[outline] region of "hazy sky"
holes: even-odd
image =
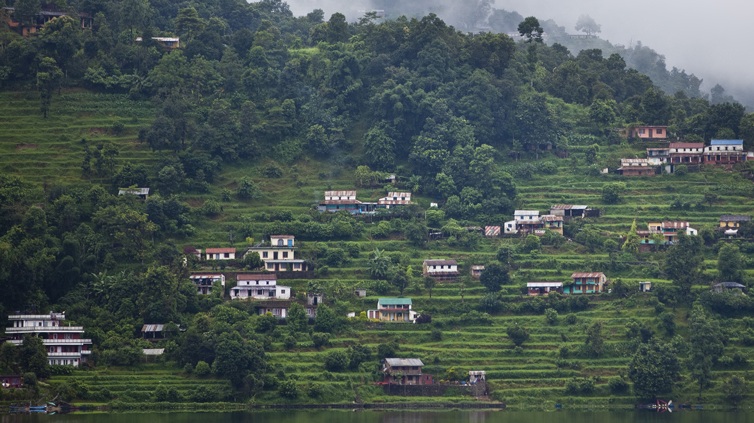
[[[754,39],[754,2],[750,0],[641,0],[625,1],[603,0],[496,0],[495,8],[514,10],[525,16],[533,15],[540,19],[552,18],[569,32],[575,32],[575,22],[580,14],[588,14],[603,26],[600,36],[616,44],[629,45],[638,41],[665,56],[668,68],[675,66],[706,80],[703,87],[710,89],[709,82],[720,82],[730,93],[736,88],[752,90],[754,86],[754,58],[752,54]]]
[[[714,83],[721,83],[731,95],[740,90],[754,92],[754,15],[754,0],[641,0],[623,1],[607,0],[495,0],[494,8],[516,11],[525,16],[535,16],[541,20],[553,19],[569,32],[577,33],[574,27],[579,14],[588,14],[602,26],[601,37],[613,43],[628,46],[638,41],[665,56],[668,70],[675,66],[704,79],[703,89],[708,91]],[[351,17],[354,10],[369,8],[367,0],[287,0],[296,15],[304,14],[315,8],[322,8],[326,13],[326,18],[335,11],[342,11]],[[448,5],[465,0],[446,0]]]

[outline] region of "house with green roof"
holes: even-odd
[[[393,322],[413,322],[416,317],[416,312],[412,310],[412,300],[409,298],[379,298],[376,310],[368,310],[367,314],[369,319]]]

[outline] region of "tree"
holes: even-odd
[[[675,348],[669,344],[661,344],[654,340],[640,344],[633,356],[629,366],[628,376],[633,383],[634,392],[637,398],[644,399],[656,399],[658,395],[668,394],[672,392],[675,381],[679,379],[680,373],[680,365]]]
[[[590,357],[595,358],[601,356],[604,351],[604,338],[602,334],[602,322],[595,322],[586,330],[586,338],[584,342],[584,354]]]
[[[372,254],[372,256],[369,261],[369,272],[370,276],[374,279],[386,279],[390,268],[391,259],[386,255],[385,256],[384,250],[375,249]]]
[[[531,16],[524,19],[518,26],[518,31],[522,37],[526,37],[526,42],[532,42],[542,43],[543,41],[542,35],[544,31],[539,22],[537,18]]]
[[[633,254],[638,254],[641,241],[637,233],[637,228],[636,219],[634,219],[632,223],[631,227],[627,233],[625,241],[621,248],[624,251]]]
[[[314,329],[316,332],[331,333],[336,332],[340,325],[339,318],[332,309],[323,304],[321,304],[317,309],[317,313],[315,318]]]
[[[588,15],[582,13],[578,19],[575,28],[576,30],[584,32],[589,36],[596,34],[601,32],[601,25],[597,24],[595,20]]]
[[[324,366],[326,370],[333,372],[337,372],[344,371],[348,367],[349,363],[349,358],[346,352],[341,350],[337,350],[335,351],[331,351],[327,353],[324,359]]]
[[[390,135],[391,130],[385,122],[381,124],[373,127],[364,134],[364,161],[370,166],[376,169],[384,171],[392,169],[395,164],[396,152],[396,140]]]
[[[41,338],[29,335],[24,335],[23,340],[18,352],[19,363],[23,372],[32,372],[39,378],[46,378],[50,376],[48,362],[47,351]]]
[[[621,201],[621,197],[626,189],[626,184],[622,182],[606,183],[602,189],[602,201],[606,204],[615,204]]]
[[[733,376],[722,385],[722,389],[725,401],[736,408],[748,395],[749,389],[746,379],[738,376]]]
[[[510,283],[510,276],[507,267],[499,263],[491,263],[486,265],[480,276],[480,283],[490,292],[498,292],[502,286]]]
[[[63,73],[58,66],[56,61],[51,57],[43,57],[39,65],[37,76],[37,88],[40,94],[40,110],[42,113],[44,118],[48,118],[52,96],[54,91],[59,88]]]
[[[699,399],[701,399],[702,391],[712,385],[712,368],[718,357],[722,356],[724,349],[724,337],[722,329],[718,321],[711,317],[700,304],[695,304],[692,309],[690,319],[689,362],[688,362],[692,377],[697,380],[699,389]]]
[[[405,269],[399,266],[393,266],[388,274],[388,281],[399,290],[401,297],[405,289],[408,285],[409,279]]]
[[[423,279],[423,284],[424,288],[428,290],[430,299],[432,298],[432,291],[433,289],[436,285],[436,281],[434,278],[427,276],[426,275]]]
[[[694,236],[688,236],[684,232],[680,232],[676,241],[668,250],[664,266],[664,271],[666,275],[679,289],[680,300],[685,301],[690,299],[692,286],[702,280],[701,266],[704,260],[702,252],[702,241],[700,237]]]
[[[718,252],[717,268],[719,281],[734,282],[742,282],[746,265],[746,259],[740,252],[739,248],[736,244],[725,243],[720,248]]]
[[[519,348],[523,343],[529,339],[530,335],[528,331],[524,327],[517,324],[515,324],[506,328],[506,332],[509,338]]]
[[[290,307],[286,319],[286,324],[288,328],[290,334],[294,335],[300,333],[306,333],[308,320],[306,313],[303,307],[299,303],[293,302]]]

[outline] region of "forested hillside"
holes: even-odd
[[[738,405],[747,393],[748,356],[754,343],[753,303],[747,295],[709,293],[712,282],[750,282],[753,227],[745,223],[734,240],[725,238],[717,225],[722,214],[751,215],[753,203],[752,165],[680,167],[674,174],[632,179],[614,174],[620,158],[644,157],[646,148],[668,144],[626,139],[622,132],[636,125],[668,125],[673,140],[743,139],[746,151],[754,148],[754,118],[740,104],[701,98],[695,78],[679,70],[661,82],[629,67],[619,53],[587,48],[574,56],[564,45],[543,43],[543,28],[534,16],[516,22],[517,40],[501,32],[462,32],[433,15],[384,19],[370,12],[354,23],[337,13],[326,18],[320,9],[298,18],[279,0],[178,2],[153,0],[33,2],[7,0],[0,28],[0,313],[66,311],[69,320],[84,326],[95,347],[89,369],[74,371],[32,363],[6,342],[0,348],[0,373],[26,373],[47,380],[14,397],[45,395],[130,407],[149,402],[398,402],[406,399],[381,393],[378,359],[392,356],[421,358],[438,380],[459,380],[471,370],[487,370],[493,398],[520,407],[551,407],[555,402],[621,404],[673,394],[691,401]],[[325,294],[315,319],[307,320],[303,307],[291,306],[287,320],[259,314],[260,302],[227,299],[238,272],[262,271],[259,256],[240,257],[247,248],[278,234],[295,235],[299,255],[315,269],[304,278],[285,280],[303,304],[310,293]],[[548,211],[556,203],[585,204],[601,211],[599,217],[567,221],[562,235],[549,231],[541,235],[484,238],[476,228],[510,221],[515,209]],[[316,211],[325,190],[357,190],[359,199],[374,200],[393,190],[412,192],[414,205],[364,216]],[[599,295],[526,297],[526,281],[567,281],[572,272],[606,272],[610,291]],[[384,296],[410,296],[428,324],[405,325],[370,322],[363,313]],[[686,220],[700,233],[648,250],[639,248],[637,232],[653,221]],[[166,350],[157,363],[144,364],[142,324],[172,323],[173,336],[156,344]],[[456,282],[437,283],[420,275],[423,259],[456,258],[463,274]],[[230,284],[210,295],[198,295],[189,273],[220,269]],[[239,259],[216,264],[194,259],[191,250],[233,246]],[[13,22],[33,27],[42,9],[60,14],[29,36],[21,36]],[[126,187],[150,187],[148,200],[117,192]],[[468,276],[471,265],[486,265],[481,282]],[[639,281],[654,282],[652,293],[638,293]],[[180,37],[178,49],[160,40]],[[367,298],[354,296],[355,288],[367,289]],[[465,401],[459,393],[442,400]]]

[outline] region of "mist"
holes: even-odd
[[[700,0],[637,0],[620,2],[608,0],[492,0],[492,8],[518,12],[524,16],[534,16],[541,20],[552,19],[569,32],[577,33],[574,27],[579,15],[589,14],[601,27],[600,37],[613,43],[629,47],[639,42],[665,57],[668,70],[675,66],[704,80],[701,90],[707,91],[718,82],[739,101],[754,109],[754,72],[749,71],[754,67],[754,56],[746,46],[754,41],[754,26],[749,21],[754,15],[754,3],[737,0],[719,0],[713,3]],[[292,10],[297,17],[318,8],[324,10],[327,18],[336,11],[345,14],[349,20],[354,21],[366,11],[379,8],[390,1],[350,0],[287,0]],[[402,8],[416,8],[411,11],[420,15],[433,12],[451,24],[456,24],[457,5],[464,4],[459,0],[436,0],[432,1],[400,2]]]

